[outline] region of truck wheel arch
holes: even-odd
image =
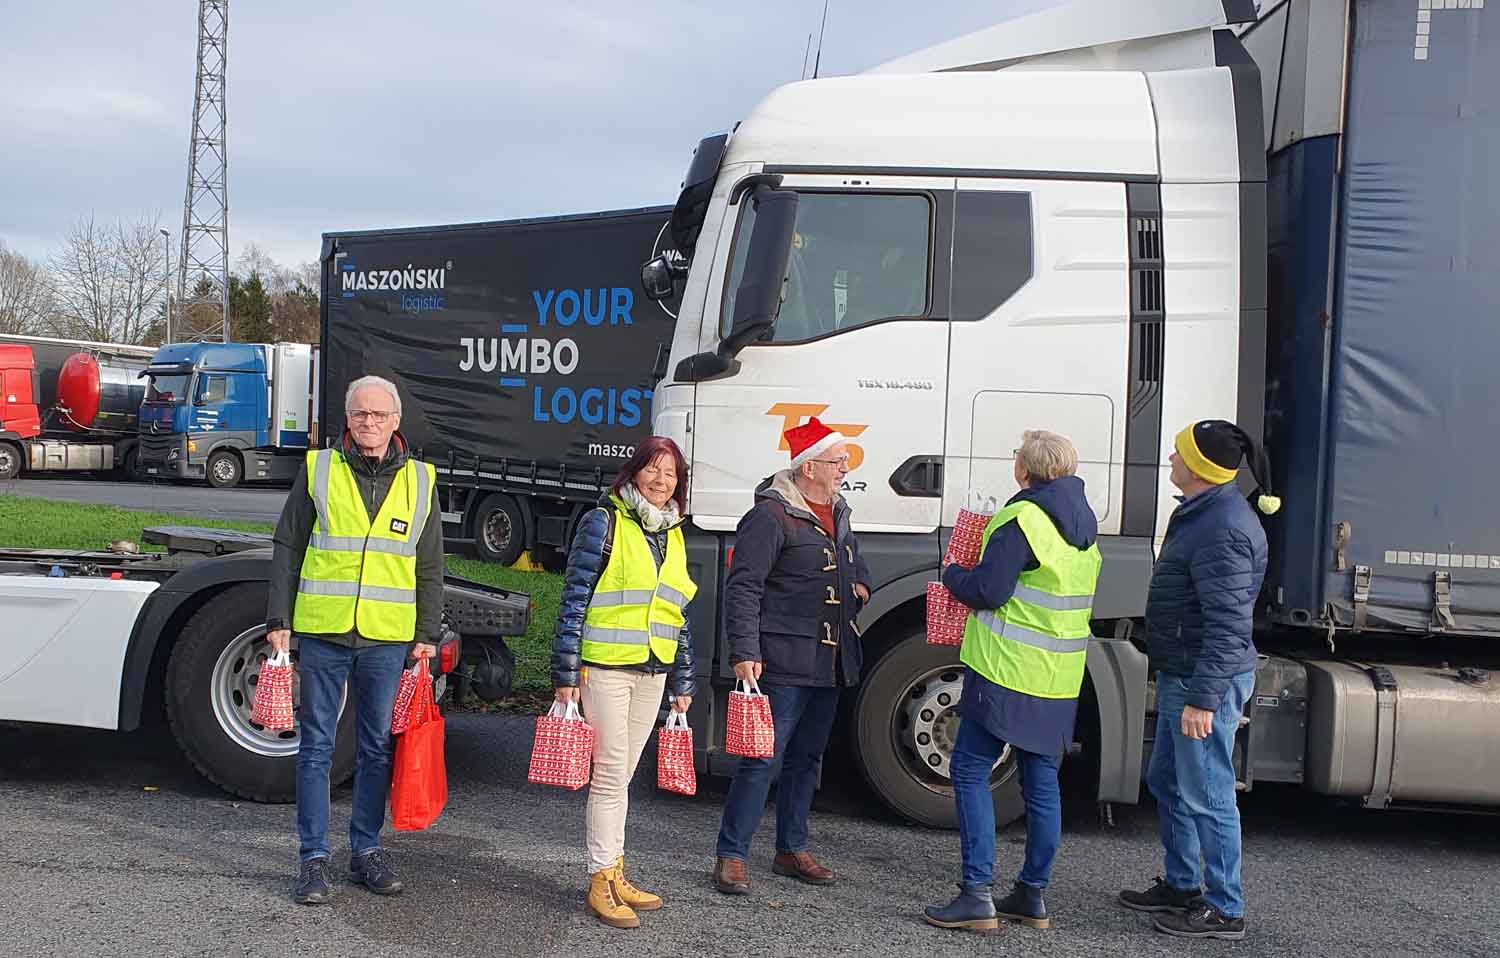
[[[133,730],[141,726],[149,687],[161,681],[172,646],[184,624],[207,602],[224,590],[241,583],[270,581],[271,551],[255,550],[196,563],[177,573],[152,594],[134,626],[127,648],[122,672],[118,729],[122,731]]]

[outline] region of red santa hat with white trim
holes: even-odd
[[[787,430],[784,434],[790,448],[791,458],[791,465],[794,469],[805,462],[815,458],[839,443],[846,441],[847,437],[823,424],[818,418],[812,416],[807,423]]]

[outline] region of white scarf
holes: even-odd
[[[681,518],[676,502],[670,498],[665,507],[660,508],[650,503],[631,480],[623,486],[621,495],[626,503],[635,513],[644,528],[651,532],[660,532],[677,524]]]

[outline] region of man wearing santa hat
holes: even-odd
[[[723,809],[714,873],[715,886],[727,895],[750,892],[745,860],[768,798],[772,764],[782,761],[777,798],[774,873],[816,885],[831,884],[835,875],[808,851],[808,818],[818,767],[835,718],[840,688],[855,684],[860,676],[863,648],[853,620],[870,596],[871,577],[850,527],[851,509],[839,492],[850,465],[846,438],[815,418],[784,433],[791,452],[791,467],[764,480],[756,490],[754,505],[739,523],[724,599],[732,662],[738,679],[755,684],[769,697],[775,730],[775,756],[771,759],[741,758]]]

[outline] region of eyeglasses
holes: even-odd
[[[367,421],[379,424],[384,424],[397,413],[392,411],[346,410],[346,415],[349,420],[356,422],[363,422]]]
[[[809,460],[812,462],[831,464],[837,467],[847,469],[849,461],[848,455],[834,459],[819,459]]]

